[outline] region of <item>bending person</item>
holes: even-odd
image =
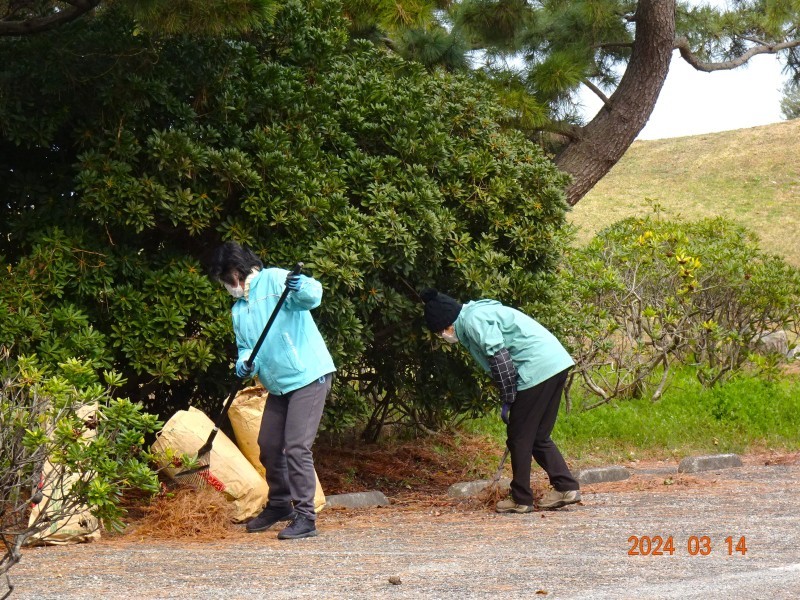
[[[507,426],[507,446],[510,452],[513,476],[510,488],[511,498],[497,502],[496,511],[503,513],[526,513],[534,510],[534,498],[530,483],[532,457],[546,472],[553,488],[538,503],[540,509],[554,509],[579,502],[581,498],[578,482],[572,475],[562,455],[551,437],[567,375],[574,362],[555,336],[531,317],[493,300],[480,300],[461,304],[451,297],[432,289],[426,289],[421,294],[428,328],[449,343],[460,343],[468,349],[474,358],[491,376],[499,388],[502,402],[501,417]]]

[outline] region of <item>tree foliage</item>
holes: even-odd
[[[498,125],[504,114],[490,87],[462,74],[433,73],[364,42],[350,44],[338,4],[289,2],[271,26],[237,40],[134,36],[134,25],[126,16],[109,14],[62,31],[5,44],[0,111],[3,200],[8,218],[0,227],[3,274],[0,340],[51,361],[70,354],[121,371],[129,381],[123,392],[162,412],[190,401],[216,403],[230,368],[233,341],[226,293],[203,276],[204,254],[226,238],[249,244],[269,265],[288,266],[300,259],[323,284],[325,295],[316,315],[340,371],[325,423],[328,428],[344,428],[366,414],[373,434],[394,418],[435,427],[455,412],[483,409],[487,398],[466,357],[432,350],[439,344],[423,329],[416,289],[431,284],[465,299],[487,295],[524,307],[546,306],[564,222],[564,178],[532,143]]]
[[[363,22],[370,19],[382,34],[370,36],[409,57],[433,68],[438,64],[450,69],[472,63],[492,80],[508,109],[507,122],[556,153],[557,166],[574,177],[568,192],[569,203],[574,204],[618,161],[646,123],[656,103],[675,49],[693,68],[707,72],[737,68],[759,53],[779,54],[789,72],[800,73],[800,38],[796,27],[800,19],[800,4],[795,0],[738,0],[725,8],[712,7],[706,3],[666,0],[464,0],[429,5],[431,19],[417,18],[424,26],[410,25],[412,34],[395,22],[390,26],[374,12],[363,11],[355,35],[367,28]],[[580,112],[578,91],[588,89],[603,101],[599,112],[585,123]],[[375,2],[369,4],[398,12],[406,3]],[[467,51],[470,61],[458,60],[457,49]],[[360,6],[361,2],[344,0],[345,8]],[[413,38],[414,44],[402,43]]]
[[[0,36],[20,36],[36,34],[62,27],[78,19],[87,18],[112,10],[124,12],[143,28],[160,34],[190,33],[206,35],[219,35],[227,33],[249,31],[269,21],[274,15],[277,6],[274,0],[47,0],[0,0]]]
[[[791,81],[785,85],[783,89],[783,96],[781,100],[781,111],[784,118],[788,120],[795,119],[800,117],[800,85]]]
[[[443,67],[451,71],[476,68],[492,81],[507,110],[502,119],[555,154],[558,167],[574,178],[566,193],[570,204],[578,202],[622,156],[649,119],[654,109],[675,51],[695,69],[709,72],[739,68],[760,53],[778,54],[795,80],[800,72],[800,43],[796,25],[800,20],[799,0],[733,0],[724,8],[690,0],[341,0],[341,12],[351,36],[391,49],[431,69]],[[37,0],[0,2],[0,35],[19,35],[51,29],[85,14],[102,14],[110,10],[123,11],[147,31],[168,35],[183,32],[212,35],[251,31],[270,21],[276,8],[274,0],[200,1],[83,0],[72,2]],[[579,110],[579,91],[586,88],[603,102],[595,116],[585,123]]]

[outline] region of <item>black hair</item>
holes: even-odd
[[[232,273],[237,272],[240,279],[246,278],[254,268],[263,269],[263,264],[259,257],[248,248],[242,246],[235,242],[226,242],[214,251],[210,261],[209,274],[211,278],[223,283],[234,284]]]

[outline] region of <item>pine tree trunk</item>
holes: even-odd
[[[567,191],[567,199],[570,205],[576,204],[619,160],[648,121],[667,75],[674,46],[676,0],[640,0],[635,14],[636,32],[630,61],[617,89],[609,99],[609,105],[601,109],[594,119],[581,129],[580,137],[570,143],[557,157],[555,162],[560,169],[572,175],[573,181]]]

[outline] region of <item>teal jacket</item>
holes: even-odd
[[[281,395],[299,389],[326,375],[335,371],[335,366],[322,337],[309,311],[321,304],[322,286],[317,280],[301,275],[301,287],[299,291],[289,293],[254,361],[254,372],[270,394]],[[237,372],[249,357],[284,289],[288,271],[276,268],[267,268],[250,277],[247,297],[237,300],[232,309],[233,325],[238,348]]]
[[[454,324],[457,338],[470,352],[483,369],[490,373],[490,368],[487,358],[506,347],[517,371],[517,390],[526,390],[574,365],[574,361],[555,336],[535,320],[521,312],[493,300],[479,300],[464,304]]]

